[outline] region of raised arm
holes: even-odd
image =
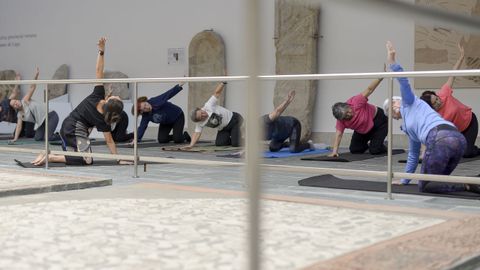
[[[224,86],[228,83],[224,82],[220,82],[222,83],[219,83],[215,89],[214,93],[213,95],[217,98],[219,98],[221,94],[224,89]]]
[[[456,63],[453,67],[453,70],[458,70],[462,64],[464,60],[465,55],[464,54],[464,49],[463,45],[459,42],[457,45],[460,53],[460,56]],[[449,77],[446,83],[450,88],[452,88],[455,78],[456,77],[452,76],[450,77]]]
[[[399,77],[397,79],[400,85],[400,89],[402,98],[402,103],[408,105],[413,103],[415,99],[415,96],[413,92],[409,83],[408,79],[404,77]],[[398,64],[395,61],[396,52],[394,48],[392,43],[388,40],[386,44],[387,52],[387,62],[389,65],[391,70],[397,72],[402,72],[403,68]]]
[[[34,93],[36,88],[36,84],[31,84],[28,92],[23,98],[24,101],[29,102]],[[34,75],[34,80],[37,80],[39,76],[39,69],[37,66],[35,76]]]
[[[99,52],[98,52],[96,64],[96,78],[99,79],[103,79],[104,77],[104,59],[105,47],[106,39],[105,37],[101,37],[98,42],[97,44]],[[104,85],[101,83],[97,84],[95,85]]]
[[[19,99],[20,95],[20,85],[16,84],[9,97],[10,101],[12,99]],[[16,73],[16,77],[15,80],[21,80],[21,77],[19,73]]]
[[[384,78],[380,78],[373,80],[365,90],[361,93],[364,97],[368,98],[374,91],[376,89],[383,79]]]
[[[281,115],[288,106],[293,100],[295,96],[296,93],[295,90],[291,90],[288,94],[284,101],[272,111],[269,115],[269,119],[272,121],[273,121]]]

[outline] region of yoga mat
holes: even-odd
[[[118,164],[116,160],[94,160],[92,165],[67,165],[64,163],[57,163],[49,162],[49,167],[72,167],[97,166],[129,166],[131,165],[123,164]],[[46,167],[44,165],[40,166],[36,166],[32,164],[29,162],[24,162],[14,159],[14,160],[20,167],[27,168],[42,168]],[[151,164],[163,164],[161,163],[149,163],[141,162],[142,161],[138,162],[138,165]]]
[[[338,178],[329,174],[311,177],[297,181],[300,186],[319,187],[326,188],[343,189],[363,191],[386,192],[387,190],[387,184],[384,182],[380,182],[361,180],[353,180]],[[411,194],[429,196],[449,197],[456,198],[471,199],[480,200],[480,195],[475,193],[467,192],[459,192],[444,194],[418,192],[418,186],[413,184],[407,185],[392,185],[392,192],[394,193]]]
[[[462,158],[459,163],[471,162],[472,161],[480,160],[480,155],[477,155],[477,156],[470,158]],[[398,161],[400,163],[405,163],[408,161],[405,159],[403,159]],[[418,163],[421,164],[422,162],[421,158]]]
[[[90,145],[94,146],[105,145],[107,145],[106,144],[105,140],[101,139],[90,139]],[[121,142],[123,143],[116,143],[116,146],[120,148],[123,146],[125,149],[127,145],[128,147],[128,143],[127,143]],[[49,143],[51,144],[49,145],[57,145],[61,146],[62,145],[62,141],[53,141]],[[152,143],[157,141],[153,140],[145,140],[141,142],[144,143]],[[138,145],[140,146],[140,142]],[[133,149],[133,146],[132,147]]]
[[[138,143],[137,146],[139,148],[159,147],[169,147],[178,148],[178,146],[171,146],[176,144],[172,143],[159,143],[155,140],[151,139],[153,140],[142,140],[144,141]],[[123,143],[121,144],[117,144],[117,148],[134,148],[133,145]],[[197,142],[197,146],[199,143],[200,145],[205,144],[212,144],[212,141],[201,141]]]
[[[360,154],[345,153],[341,153],[338,157],[329,157],[325,155],[301,158],[301,160],[316,161],[320,161],[341,162],[347,162],[360,161],[370,159],[372,158],[383,157],[387,155],[386,153],[378,155],[373,155],[368,153]],[[393,149],[392,151],[392,155],[400,154],[406,152],[402,149]]]
[[[8,142],[11,140],[0,140],[0,145],[20,145],[37,144],[44,144],[44,141],[36,141],[32,138],[21,138],[16,141],[17,142],[11,143]]]
[[[167,151],[191,152],[207,152],[228,151],[237,151],[243,149],[240,147],[224,146],[206,145],[204,146],[194,146],[193,148],[189,149],[182,149],[182,147],[175,146],[169,147],[162,147],[162,150]]]
[[[263,153],[264,158],[279,158],[292,157],[309,155],[314,154],[319,154],[331,152],[327,149],[313,149],[315,150],[307,149],[298,153],[291,153],[289,149],[290,148],[282,148],[281,150],[277,152],[273,152],[267,151]]]

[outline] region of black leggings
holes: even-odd
[[[217,132],[215,143],[216,146],[227,146],[231,145],[232,146],[237,147],[241,145],[241,126],[243,122],[243,118],[239,113],[233,112],[232,118],[228,124],[221,130]]]
[[[184,143],[186,139],[183,132],[184,128],[185,118],[184,113],[182,112],[177,119],[173,124],[160,124],[158,132],[158,136],[157,139],[159,143],[167,143],[173,140],[174,143]],[[171,136],[170,134],[170,130],[171,132],[173,128],[173,131]]]
[[[474,157],[479,154],[480,154],[478,149],[475,143],[478,133],[478,121],[476,116],[472,111],[472,117],[471,121],[469,125],[462,133],[464,136],[467,142],[467,147],[465,152],[463,156],[465,158],[469,158]]]
[[[384,141],[388,133],[388,119],[384,113],[383,109],[377,107],[377,112],[373,120],[374,124],[372,128],[369,132],[365,134],[361,134],[355,131],[352,136],[350,147],[350,152],[354,154],[362,154],[368,149],[371,155],[375,155],[385,153],[387,149],[384,144]]]
[[[54,136],[54,133],[58,124],[59,120],[59,116],[58,115],[55,111],[51,111],[48,115],[48,140],[50,141],[54,140],[58,138],[57,136]],[[34,140],[39,141],[44,140],[45,136],[45,121],[44,121],[41,126],[38,127],[35,131]]]
[[[133,133],[127,133],[127,130],[129,121],[127,113],[124,111],[122,111],[119,122],[116,123],[115,128],[111,131],[114,142],[124,142],[129,141],[133,139],[134,135]]]
[[[293,121],[293,125],[289,138],[289,149],[291,153],[298,153],[310,148],[310,145],[307,143],[303,143],[300,141],[301,137],[301,124],[299,120],[295,119]],[[277,152],[281,150],[285,145],[284,140],[280,141],[277,141],[272,139],[270,142],[269,146],[269,150],[272,152]]]

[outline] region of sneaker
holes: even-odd
[[[191,142],[191,138],[187,131],[184,131],[183,136],[184,136],[184,140],[188,143],[189,143]]]

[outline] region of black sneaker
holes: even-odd
[[[191,138],[187,131],[184,131],[183,136],[184,136],[184,140],[189,143],[191,142]]]

